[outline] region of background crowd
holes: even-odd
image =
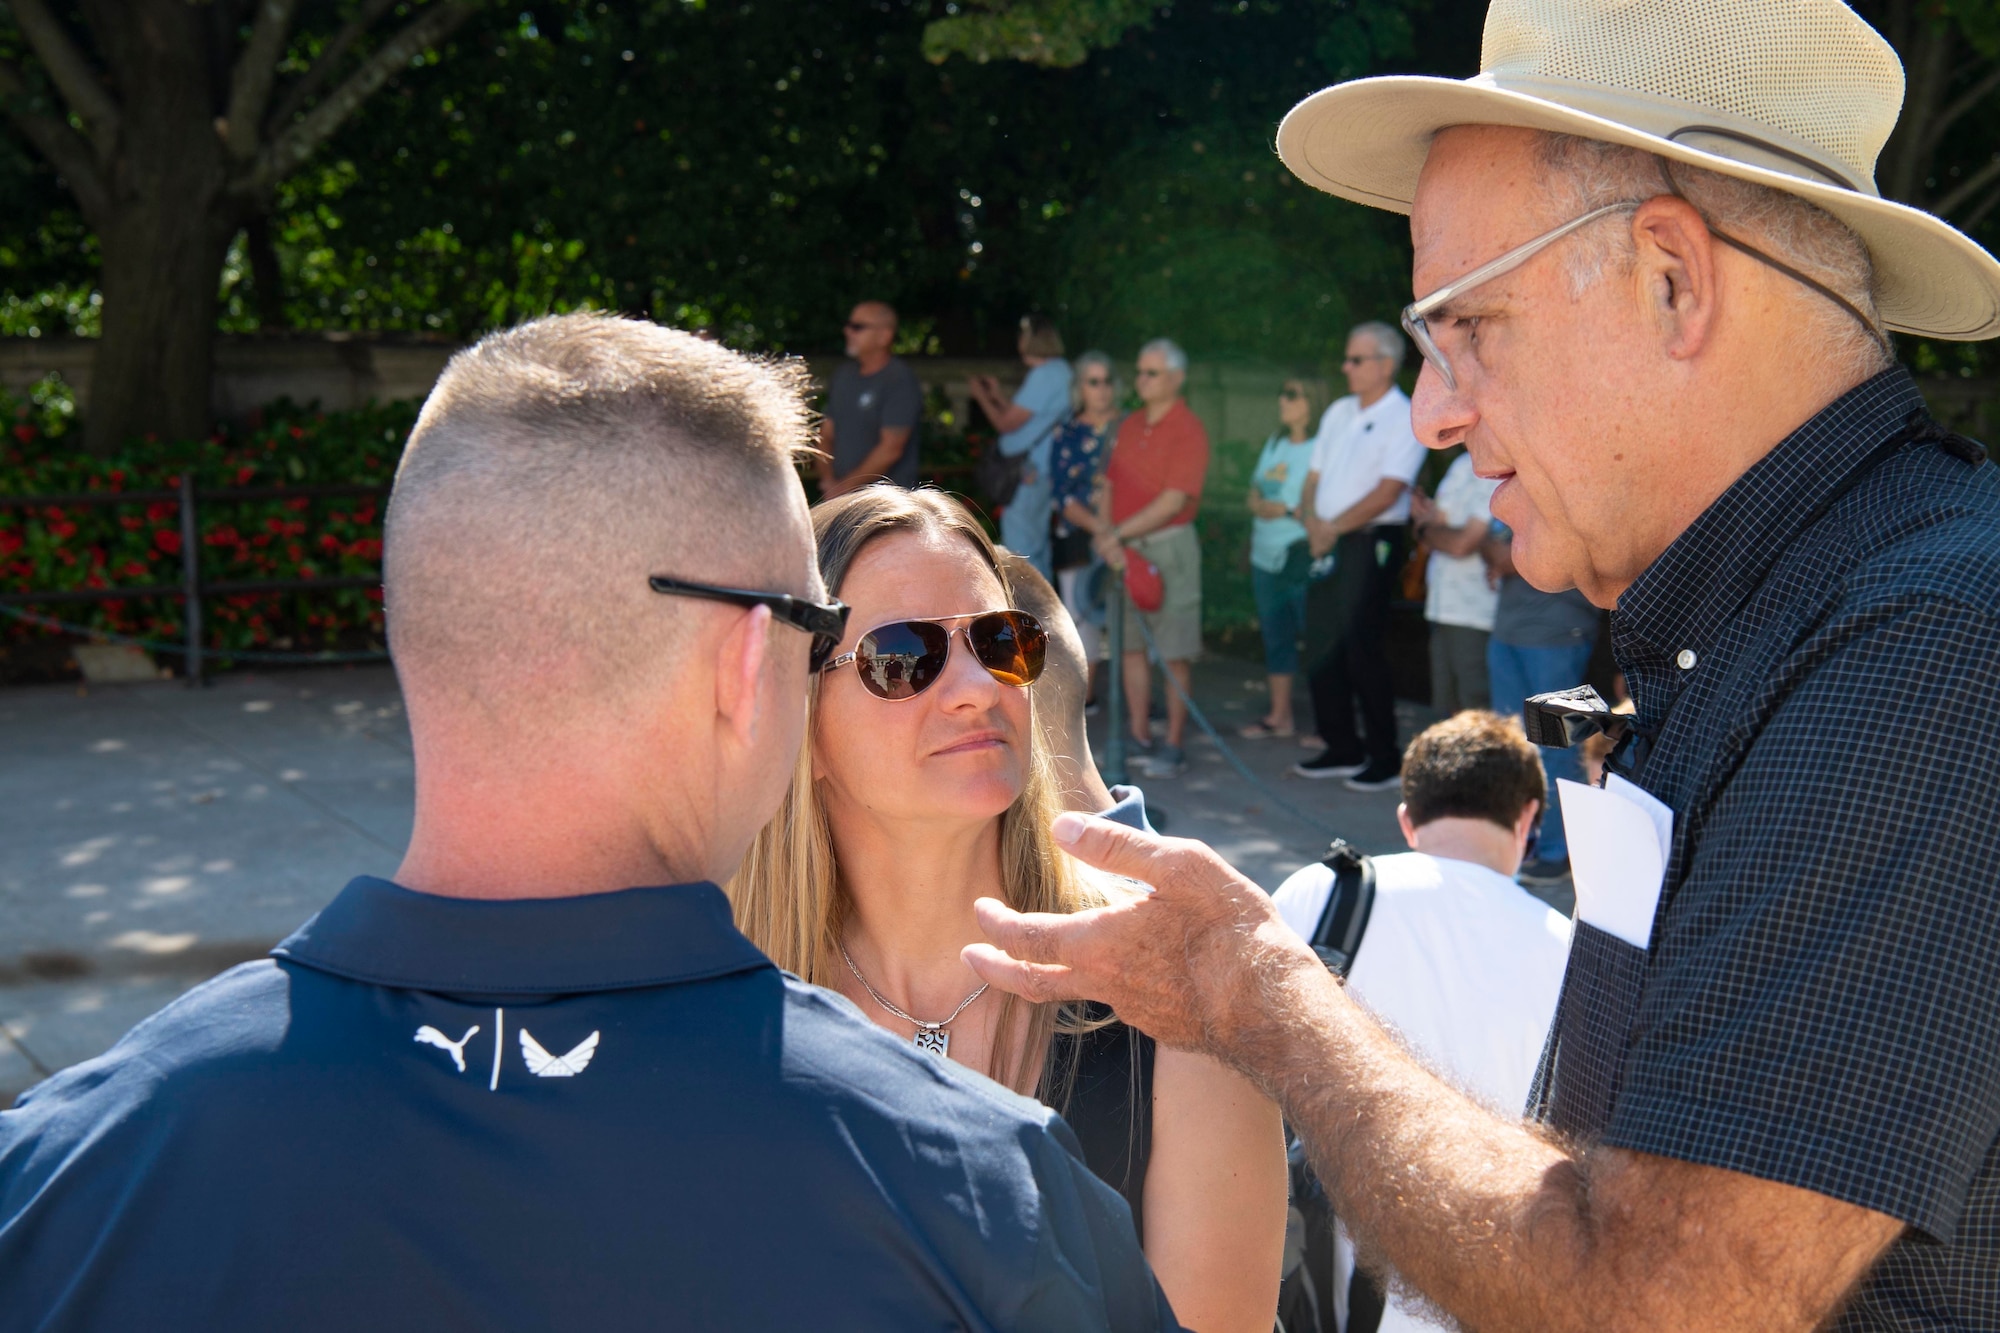
[[[1397,678],[1389,648],[1391,610],[1412,582],[1405,567],[1413,554],[1422,559],[1423,614],[1428,623],[1429,703],[1443,715],[1478,709],[1519,717],[1526,697],[1583,682],[1597,643],[1602,615],[1578,592],[1540,593],[1513,570],[1509,534],[1487,507],[1498,482],[1475,475],[1469,455],[1457,454],[1429,492],[1419,483],[1428,455],[1411,429],[1409,398],[1398,382],[1408,357],[1405,336],[1388,322],[1367,321],[1350,330],[1338,371],[1347,393],[1329,401],[1328,379],[1312,369],[1286,377],[1277,397],[1274,429],[1254,461],[1245,502],[1251,516],[1248,563],[1267,678],[1268,708],[1238,733],[1247,740],[1296,739],[1312,753],[1290,767],[1295,776],[1372,792],[1398,787],[1403,753],[1394,701],[1423,694],[1422,682]],[[1015,388],[981,375],[966,390],[998,436],[981,465],[979,488],[998,509],[998,538],[1056,584],[1095,664],[1106,657],[1107,573],[1124,576],[1123,673],[1128,753],[1145,776],[1172,777],[1184,771],[1188,665],[1202,653],[1202,552],[1194,525],[1212,465],[1209,433],[1185,400],[1188,354],[1170,338],[1154,338],[1139,350],[1129,391],[1112,356],[1094,348],[1070,358],[1058,327],[1039,315],[1021,319],[1016,347],[1025,372]],[[880,300],[855,306],[844,329],[848,358],[828,384],[819,475],[821,496],[834,497],[878,481],[915,485],[924,394],[915,371],[893,353],[897,313]],[[1549,803],[1519,874],[1524,883],[1552,885],[1569,873],[1561,810]],[[1573,751],[1544,750],[1547,779],[1581,775]],[[1154,735],[1154,669],[1170,673],[1182,688],[1164,690],[1164,732]],[[1312,724],[1303,728],[1297,694],[1305,695]]]

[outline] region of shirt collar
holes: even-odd
[[[365,875],[352,880],[330,904],[272,951],[276,957],[365,983],[454,994],[559,994],[655,986],[714,977],[773,965],[734,925],[728,901],[713,883],[639,888],[563,898],[470,900],[417,892]]]
[[[1701,514],[1624,592],[1612,617],[1614,639],[1621,662],[1645,647],[1669,657],[1690,650],[1698,658],[1728,618],[1767,576],[1807,522],[1873,448],[1902,430],[1924,401],[1909,372],[1897,365],[1858,385],[1823,408],[1758,461]]]

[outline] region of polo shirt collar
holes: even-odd
[[[330,904],[272,951],[275,957],[365,983],[450,994],[491,995],[578,993],[666,985],[774,966],[736,927],[726,898],[713,883],[638,888],[573,897],[474,901],[418,892],[366,875],[352,880]]]
[[[1750,468],[1707,509],[1624,591],[1612,616],[1614,642],[1620,662],[1692,652],[1698,661],[1725,623],[1764,580],[1819,507],[1875,447],[1905,428],[1913,412],[1923,409],[1922,394],[1906,370],[1897,365],[1851,389],[1805,422]]]

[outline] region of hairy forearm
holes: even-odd
[[[1584,1176],[1576,1161],[1517,1121],[1502,1120],[1425,1070],[1324,972],[1302,967],[1289,971],[1284,991],[1257,1006],[1270,1018],[1237,1038],[1228,1058],[1279,1103],[1312,1152],[1314,1167],[1363,1254],[1389,1263],[1411,1284],[1471,1328],[1553,1330],[1570,1326],[1551,1298],[1573,1296],[1587,1243]]]
[[[1277,968],[1279,994],[1264,993],[1254,1004],[1263,1018],[1234,1032],[1212,1032],[1219,1052],[1278,1101],[1309,1147],[1314,1167],[1366,1261],[1385,1263],[1430,1301],[1481,1333],[1603,1333],[1607,1330],[1810,1330],[1821,1326],[1902,1228],[1896,1220],[1806,1191],[1711,1167],[1602,1147],[1573,1153],[1519,1120],[1491,1112],[1425,1070],[1320,968]]]

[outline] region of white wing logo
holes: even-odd
[[[430,1025],[424,1025],[419,1028],[413,1037],[413,1041],[443,1049],[449,1053],[458,1071],[465,1072],[467,1068],[463,1054],[463,1048],[470,1038],[481,1030],[478,1025],[474,1025],[456,1042],[451,1041],[441,1031]]]
[[[570,1077],[580,1073],[588,1066],[599,1043],[600,1032],[595,1031],[565,1054],[560,1056],[552,1055],[523,1028],[519,1032],[520,1045],[525,1063],[532,1074],[542,1077]]]

